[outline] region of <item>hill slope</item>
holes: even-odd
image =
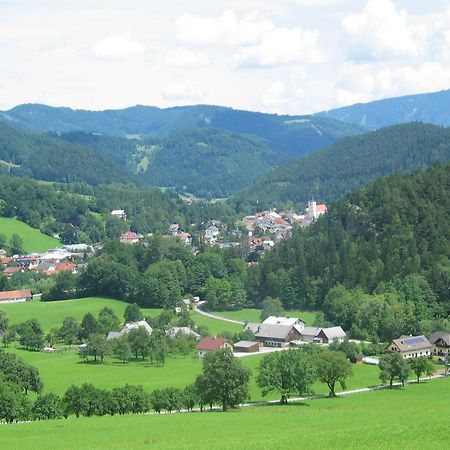
[[[346,193],[364,186],[369,182],[380,176],[389,174],[396,171],[409,171],[418,167],[431,165],[435,161],[446,161],[450,159],[450,129],[418,123],[412,123],[389,127],[362,135],[345,138],[338,142],[307,157],[298,159],[276,168],[253,186],[237,195],[238,198],[252,202],[259,201],[260,205],[269,205],[289,201],[296,203],[303,203],[312,195],[321,201],[329,202],[342,196]]]
[[[164,138],[176,131],[194,128],[215,128],[239,133],[255,135],[265,140],[270,147],[281,150],[287,154],[294,156],[306,154],[330,144],[343,137],[361,132],[359,127],[328,118],[316,116],[283,116],[236,110],[229,108],[205,105],[178,107],[163,109],[146,106],[139,106],[118,110],[92,111],[58,108],[37,104],[25,104],[4,112],[0,112],[0,119],[12,126],[43,132],[58,132],[83,131],[118,136],[131,136]]]
[[[430,168],[406,175],[398,173],[376,180],[366,188],[350,194],[330,206],[329,212],[308,229],[295,231],[292,239],[285,240],[268,252],[255,270],[248,293],[257,302],[268,296],[281,298],[286,308],[322,308],[326,318],[348,330],[355,326],[352,335],[359,335],[362,330],[385,341],[402,334],[425,333],[423,321],[448,317],[450,310],[449,288],[450,278],[450,163],[437,163]],[[366,298],[363,293],[378,294],[377,298]],[[346,289],[357,289],[352,294]]]
[[[439,125],[450,126],[450,89],[438,92],[404,96],[365,103],[361,103],[324,112],[318,113],[318,116],[340,120],[372,130],[391,125],[415,121],[419,121]]]
[[[63,182],[83,181],[92,184],[119,182],[128,182],[132,179],[127,175],[114,163],[98,154],[95,150],[89,148],[71,144],[54,137],[20,131],[0,123],[0,173],[8,173],[21,176],[28,176],[41,180]]]
[[[9,240],[13,234],[18,234],[23,240],[23,247],[26,252],[43,252],[61,245],[60,241],[50,236],[43,234],[40,230],[33,228],[26,224],[14,218],[10,218],[0,217],[0,233],[5,235]]]

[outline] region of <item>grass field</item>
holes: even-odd
[[[191,318],[193,319],[197,326],[207,326],[210,334],[212,335],[216,335],[223,331],[229,331],[233,333],[237,332],[242,331],[243,327],[242,325],[211,318],[204,316],[194,310],[190,314]]]
[[[30,364],[38,368],[44,383],[44,391],[62,394],[72,384],[79,385],[86,382],[92,383],[98,387],[110,389],[127,383],[141,385],[149,392],[155,389],[170,386],[182,388],[193,382],[196,376],[201,371],[202,363],[192,354],[186,357],[179,356],[168,358],[164,366],[151,365],[149,360],[134,360],[124,364],[113,357],[107,357],[105,364],[84,363],[74,349],[53,353],[31,352],[13,347],[6,350],[14,352]],[[376,385],[380,383],[378,376],[379,372],[378,367],[365,365],[353,365],[354,375],[348,382],[347,390]],[[250,384],[250,401],[256,401],[264,400],[256,383],[257,368],[263,355],[259,354],[241,359],[243,365],[251,369],[253,375]],[[317,382],[314,386],[314,392],[318,394],[328,394],[325,384]],[[274,400],[278,399],[278,394],[274,393],[264,399]],[[341,391],[340,386],[337,391]]]
[[[261,310],[257,309],[242,309],[235,311],[214,311],[213,314],[236,320],[252,322],[260,322],[260,318]],[[306,311],[290,310],[285,313],[290,317],[298,317],[304,320],[307,325],[312,325],[314,321],[316,316],[316,312]]]
[[[450,400],[450,378],[414,385],[410,385],[403,389],[394,389],[354,395],[344,398],[313,400],[294,405],[254,407],[226,412],[178,414],[111,416],[48,421],[2,426],[0,432],[0,447],[11,450],[36,449],[139,449],[150,448],[173,449],[285,449],[290,448],[315,449],[425,449],[448,448],[448,415]]]
[[[34,300],[30,302],[5,304],[0,305],[0,309],[6,311],[11,324],[15,324],[29,319],[36,318],[40,323],[45,331],[49,331],[52,327],[60,327],[64,319],[69,316],[73,316],[80,321],[87,312],[91,312],[95,317],[103,307],[109,306],[121,320],[123,316],[127,303],[109,298],[97,297],[90,297],[88,298],[67,300],[52,302],[43,302],[38,300]],[[152,317],[160,314],[161,309],[142,309],[144,317]]]
[[[25,252],[43,252],[62,245],[57,239],[46,235],[24,223],[14,218],[6,218],[0,217],[0,233],[5,235],[9,238],[14,234],[18,234],[23,239]]]

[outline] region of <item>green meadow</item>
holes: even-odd
[[[0,447],[11,450],[35,449],[69,450],[76,449],[140,449],[149,448],[172,449],[284,449],[291,448],[314,449],[427,449],[448,448],[449,438],[448,414],[450,401],[450,378],[399,388],[353,395],[343,398],[312,400],[285,406],[269,406],[242,408],[224,413],[216,412],[177,414],[110,416],[87,418],[83,417],[1,426],[0,433]]]
[[[50,236],[43,234],[37,229],[33,228],[26,224],[14,218],[6,218],[0,217],[0,233],[6,235],[9,239],[13,234],[17,234],[24,240],[24,249],[26,253],[35,252],[43,252],[61,245],[60,241]]]
[[[86,363],[78,356],[76,348],[64,348],[54,353],[32,352],[13,347],[6,349],[17,354],[28,363],[38,368],[44,383],[44,392],[54,392],[61,395],[71,384],[91,383],[98,387],[109,389],[126,384],[141,385],[150,392],[155,389],[172,386],[182,388],[194,381],[196,376],[201,372],[202,364],[195,356],[195,352],[185,357],[179,355],[168,357],[164,366],[152,365],[149,360],[131,360],[125,364],[112,357],[106,358],[104,364]],[[354,389],[372,386],[380,384],[378,376],[379,370],[376,366],[360,365],[353,365],[354,376],[348,380],[347,389]],[[242,364],[250,369],[252,373],[250,384],[250,401],[276,400],[280,397],[275,393],[263,398],[256,382],[259,363],[263,355],[257,354],[252,356],[241,358]],[[313,388],[315,394],[327,394],[328,390],[325,384],[316,382]],[[339,385],[337,392],[341,391]]]
[[[106,306],[112,309],[119,319],[123,319],[123,315],[127,304],[121,301],[104,297],[89,297],[87,298],[66,300],[60,301],[47,302],[36,300],[24,303],[13,303],[0,305],[0,310],[6,311],[11,324],[16,324],[34,318],[38,320],[45,331],[49,331],[52,327],[60,327],[64,319],[69,316],[74,316],[79,322],[88,311],[96,317],[101,309]],[[152,317],[160,314],[161,309],[142,309],[144,317]]]

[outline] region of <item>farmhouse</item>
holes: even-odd
[[[386,351],[393,352],[399,352],[404,359],[415,358],[432,355],[432,350],[433,346],[430,342],[426,337],[422,335],[423,336],[402,336],[399,338],[392,341],[387,348]]]
[[[450,353],[450,333],[444,332],[436,332],[430,337],[430,341],[433,346],[433,353],[437,355],[443,355],[448,352]]]
[[[240,341],[234,344],[234,351],[236,352],[249,353],[259,352],[261,344],[261,342],[247,341]]]
[[[198,342],[196,347],[197,351],[197,357],[201,359],[207,354],[221,349],[228,348],[232,349],[232,345],[226,338],[206,336]]]
[[[132,322],[125,324],[121,331],[120,332],[112,331],[108,334],[107,339],[109,340],[117,338],[127,334],[133,329],[144,328],[147,333],[149,336],[152,334],[153,330],[151,326],[144,320],[133,322]]]
[[[20,290],[6,291],[0,292],[0,303],[15,303],[22,302],[31,301],[33,297],[31,291],[28,289],[22,289],[24,290]]]
[[[320,338],[317,337],[322,329],[321,328],[313,327],[304,327],[301,331],[301,335],[300,339],[302,342],[311,343],[311,342],[320,343]]]
[[[343,329],[339,326],[335,327],[325,328],[322,328],[317,336],[321,343],[327,344],[336,343],[340,343],[344,341],[346,334]]]
[[[294,341],[300,339],[300,329],[297,329],[298,325],[287,324],[266,324],[268,323],[255,324],[247,324],[246,328],[252,331],[255,335],[255,340],[262,343],[265,347],[285,347],[289,346],[290,341]]]
[[[292,317],[293,318],[278,316],[269,316],[261,323],[263,324],[276,325],[289,325],[293,326],[295,325],[299,326],[296,328],[304,328],[305,322],[302,320],[298,318]]]
[[[140,237],[137,233],[130,231],[129,231],[122,234],[119,239],[120,242],[126,244],[134,244],[139,242]]]
[[[194,331],[189,327],[178,327],[174,326],[169,328],[166,331],[166,335],[173,338],[180,336],[191,336],[199,340],[200,336],[200,335]]]

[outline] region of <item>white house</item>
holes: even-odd
[[[391,352],[399,352],[404,359],[432,356],[433,346],[429,340],[425,336],[421,335],[422,336],[402,336],[399,338],[392,341],[387,348],[386,351]]]
[[[125,211],[121,209],[117,209],[119,210],[115,210],[111,211],[111,215],[114,217],[121,218],[119,219],[126,220],[127,218],[127,216]]]
[[[151,326],[144,320],[134,322],[126,323],[120,332],[112,331],[108,334],[107,339],[109,340],[117,338],[125,335],[129,333],[131,330],[140,328],[144,328],[147,333],[149,336],[152,334],[153,330]]]

